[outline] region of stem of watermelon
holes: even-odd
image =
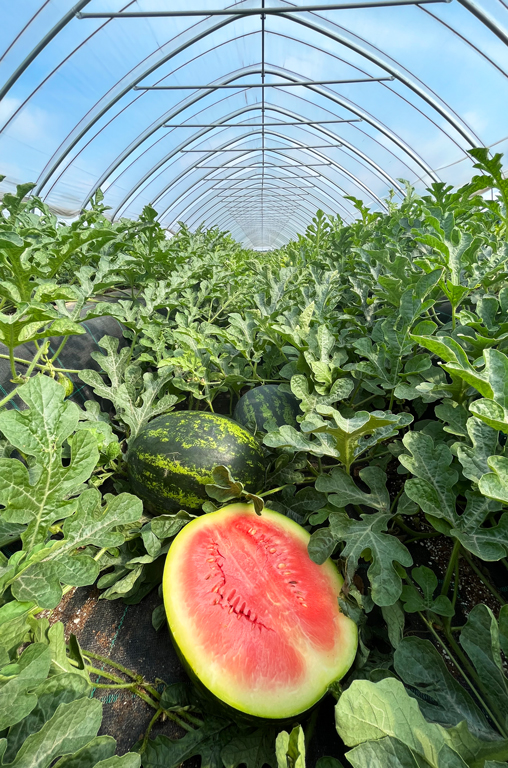
[[[460,542],[457,538],[454,543],[454,544],[445,575],[441,591],[441,595],[446,596],[448,593],[452,577],[455,570],[455,566],[457,561],[460,554],[461,546]]]
[[[142,743],[139,749],[139,754],[143,754],[146,748],[148,742],[149,736],[153,727],[157,721],[164,712],[163,708],[159,708],[155,713],[148,726],[143,739]]]

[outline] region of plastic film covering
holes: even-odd
[[[180,222],[230,230],[233,236],[254,249],[277,248],[306,228],[318,208],[349,221],[357,214],[352,196],[379,210],[404,194],[404,179],[421,192],[432,180],[461,185],[471,176],[472,164],[467,149],[484,145],[501,152],[508,151],[508,6],[504,0],[422,0],[362,0],[335,2],[328,0],[245,0],[229,4],[219,0],[82,0],[75,4],[62,0],[0,0],[0,173],[5,174],[0,193],[29,180],[37,182],[35,190],[61,216],[73,218],[100,188],[113,218],[138,216],[146,204],[156,208],[162,225],[174,233]]]

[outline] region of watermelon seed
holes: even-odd
[[[277,548],[273,547],[268,550],[271,554],[272,554],[276,552],[276,549]]]
[[[279,563],[277,566],[278,569],[282,569],[286,567],[286,564],[284,563]]]

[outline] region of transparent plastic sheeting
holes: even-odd
[[[471,176],[472,164],[466,150],[472,146],[489,146],[494,151],[508,152],[508,5],[506,0],[427,0],[415,6],[410,0],[370,0],[336,3],[329,0],[245,0],[228,5],[220,0],[82,0],[74,5],[64,0],[0,0],[0,172],[7,175],[0,192],[26,181],[37,181],[36,191],[60,216],[75,217],[100,187],[113,218],[138,216],[146,204],[156,207],[161,225],[174,232],[180,223],[221,227],[251,248],[276,248],[303,231],[318,208],[351,221],[357,213],[350,196],[361,199],[374,210],[385,209],[390,195],[399,200],[406,180],[420,192],[435,179],[459,186]]]

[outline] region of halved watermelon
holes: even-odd
[[[307,548],[309,534],[293,520],[266,508],[259,517],[251,505],[237,503],[193,520],[176,537],[168,553],[163,580],[164,602],[170,630],[176,647],[193,674],[218,699],[241,713],[268,719],[284,719],[305,712],[325,694],[330,683],[341,678],[352,665],[357,650],[357,629],[355,623],[340,612],[337,600],[343,581],[331,559],[319,566],[309,559]]]

